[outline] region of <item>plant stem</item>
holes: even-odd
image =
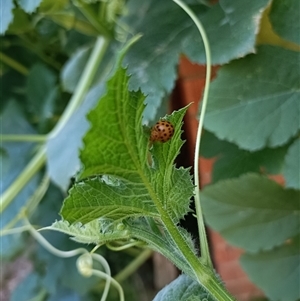
[[[29,70],[24,66],[15,60],[8,56],[2,52],[0,52],[0,61],[1,61],[7,65],[14,69],[23,75],[27,76],[29,72]]]
[[[235,301],[236,299],[230,295],[226,289],[225,289],[223,285],[218,278],[214,275],[208,279],[206,284],[205,286],[212,295],[217,301]]]
[[[115,280],[119,282],[121,282],[128,278],[131,275],[144,263],[152,256],[153,252],[153,251],[149,249],[145,249],[142,253],[132,261],[122,270],[117,274],[114,277]]]
[[[81,77],[76,89],[64,113],[61,118],[52,131],[49,135],[50,139],[56,136],[65,125],[68,121],[71,116],[78,107],[82,102],[86,93],[88,90],[91,84],[98,67],[106,51],[110,41],[100,36],[97,40],[88,62],[87,63]]]
[[[203,40],[206,56],[206,79],[203,98],[202,103],[202,107],[199,122],[197,134],[195,151],[194,164],[195,193],[195,204],[197,219],[199,236],[200,244],[201,255],[201,259],[204,264],[213,268],[212,262],[210,256],[206,233],[204,221],[202,212],[200,199],[199,168],[199,155],[200,149],[201,135],[203,127],[204,118],[207,104],[208,94],[210,82],[211,72],[211,62],[210,49],[207,37],[204,29],[201,23],[192,10],[179,0],[172,0],[175,2],[189,15],[194,22],[198,29]]]
[[[47,140],[47,136],[45,135],[15,135],[11,134],[13,135],[1,135],[1,141],[16,142],[14,141],[35,142],[44,142]]]
[[[30,216],[34,211],[34,210],[38,205],[41,200],[45,194],[48,188],[50,183],[50,179],[47,174],[46,174],[42,180],[41,183],[34,193],[25,203],[19,210],[19,212],[15,215],[13,219],[8,222],[2,229],[3,230],[10,229],[14,227],[17,223],[20,220],[24,218],[24,214],[26,211],[26,215]]]
[[[193,258],[194,257],[186,256],[196,274],[199,283],[203,285],[211,294],[216,300],[227,301],[231,301],[235,299],[228,293],[214,273],[212,262],[210,257],[204,222],[201,208],[200,199],[199,174],[199,156],[201,135],[207,102],[211,73],[211,64],[210,49],[207,37],[204,29],[201,23],[193,12],[180,0],[172,0],[176,3],[191,17],[198,29],[203,40],[206,56],[207,65],[206,72],[206,79],[201,111],[198,128],[195,151],[194,166],[195,190],[195,202],[201,251],[201,261],[197,264]],[[173,233],[169,233],[173,236]]]
[[[39,150],[29,163],[21,173],[2,195],[1,197],[0,204],[0,213],[2,213],[14,198],[23,188],[30,180],[43,166],[45,162],[46,156],[46,150],[44,146],[39,149]]]
[[[223,286],[220,281],[216,276],[211,266],[204,265],[200,260],[189,247],[176,226],[174,224],[170,217],[165,213],[161,213],[161,218],[168,231],[172,237],[178,248],[189,263],[191,268],[194,272],[194,274],[199,283],[217,300],[224,301],[231,301],[235,300],[228,292]]]

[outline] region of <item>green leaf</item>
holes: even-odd
[[[92,125],[84,139],[84,147],[81,153],[81,158],[84,168],[79,176],[79,181],[73,186],[64,202],[61,212],[62,217],[72,225],[60,227],[60,231],[74,232],[73,237],[82,242],[82,234],[72,227],[74,223],[86,224],[95,220],[100,220],[99,244],[117,240],[125,243],[131,238],[137,241],[144,242],[155,250],[160,252],[172,261],[188,275],[194,276],[189,264],[175,243],[174,239],[166,229],[165,220],[177,224],[189,210],[190,199],[193,193],[193,187],[189,170],[181,168],[175,168],[174,161],[184,141],[180,140],[182,119],[188,107],[182,109],[163,118],[174,125],[174,136],[166,143],[154,142],[150,145],[150,132],[148,128],[142,126],[142,119],[144,95],[139,91],[128,91],[128,77],[125,70],[119,67],[113,77],[107,83],[107,93],[99,102],[97,107],[87,116]],[[180,229],[181,242],[195,254],[192,239],[184,230]],[[93,235],[89,238],[95,242]]]
[[[40,20],[36,26],[35,29],[38,33],[42,42],[46,41],[48,42],[52,40],[57,39],[57,37],[61,31],[62,30],[61,27],[56,24],[50,20],[45,18],[44,18]],[[43,47],[48,47],[43,43],[44,44]]]
[[[243,254],[241,258],[241,264],[243,268],[247,273],[252,281],[263,290],[266,295],[270,300],[291,301],[299,300],[300,296],[299,284],[300,274],[300,261],[299,248],[300,250],[299,237],[288,242],[283,245],[272,250],[255,254]]]
[[[30,13],[34,12],[38,7],[42,1],[43,0],[17,0],[18,3],[25,12]]]
[[[0,104],[1,112],[5,109],[7,103],[13,99],[19,101],[19,103],[24,103],[26,100],[22,94],[20,95],[18,87],[23,87],[25,84],[26,79],[23,75],[11,69],[9,70],[8,70],[1,76],[0,95],[2,95]]]
[[[108,217],[113,220],[117,220],[131,216],[142,216],[146,215],[154,217],[158,217],[158,213],[157,211],[151,202],[146,189],[142,187],[140,189],[133,184],[123,184],[122,182],[116,187],[114,186],[110,187],[105,180],[99,178],[95,178],[90,180],[85,181],[83,185],[78,184],[74,186],[70,192],[70,196],[65,202],[62,210],[62,214],[65,219],[71,222],[75,222],[79,221],[85,223],[102,216]],[[84,202],[84,201],[88,195],[88,202]]]
[[[290,189],[285,189],[273,181],[261,176],[254,174],[247,174],[237,179],[221,181],[215,184],[205,187],[202,194],[204,215],[208,224],[232,244],[253,252],[263,249],[269,249],[280,244],[299,233],[300,225],[300,192]]]
[[[0,17],[1,21],[0,32],[1,35],[5,33],[8,28],[9,24],[13,21],[13,13],[12,13],[14,6],[13,0],[7,0],[1,2]]]
[[[142,2],[138,0],[132,0],[127,3],[128,14],[120,20],[121,24],[125,23],[131,32],[144,34],[142,39],[131,48],[126,57],[129,72],[132,76],[129,87],[135,90],[139,88],[147,95],[147,102],[146,115],[153,119],[164,95],[172,90],[177,76],[177,66],[179,58],[182,53],[186,54],[191,60],[202,64],[206,62],[202,39],[195,25],[185,12],[172,1],[151,0]],[[255,36],[258,31],[259,21],[263,10],[268,4],[267,0],[243,1],[222,1],[210,7],[198,4],[191,7],[203,23],[211,46],[213,64],[224,64],[235,58],[254,52]]]
[[[64,91],[68,92],[73,93],[75,89],[82,74],[82,70],[83,70],[87,62],[91,52],[91,47],[89,46],[90,47],[85,47],[78,50],[70,59],[64,66],[62,69],[61,75],[61,79]]]
[[[49,121],[53,116],[55,108],[55,103],[57,99],[58,95],[58,90],[56,86],[56,82],[57,78],[53,71],[49,69],[45,65],[37,64],[32,67],[28,76],[27,85],[27,97],[31,112],[38,118],[39,124],[39,128],[41,132],[46,132],[49,127]]]
[[[32,224],[35,224],[41,226],[39,227],[47,226],[53,222],[53,220],[55,220],[59,218],[59,216],[58,212],[60,208],[60,204],[63,199],[64,199],[64,195],[54,184],[50,183],[46,193],[39,204],[39,210],[36,210],[32,216],[31,219]],[[54,198],[58,202],[53,202]],[[45,252],[49,252],[46,249]],[[70,240],[65,240],[68,241]]]
[[[234,59],[242,57],[255,51],[256,35],[259,29],[260,21],[264,9],[269,5],[269,1],[263,0],[258,0],[250,1],[244,0],[238,1],[224,0],[220,0],[217,4],[213,5],[200,19],[206,32],[210,45],[213,65],[220,64],[225,64]],[[188,35],[183,44],[183,52],[187,54],[191,60],[202,64],[206,63],[203,44],[196,30]],[[192,24],[194,30],[196,25]],[[194,44],[198,40],[198,45]]]
[[[285,186],[289,188],[300,189],[300,140],[299,138],[294,141],[294,142],[289,148],[285,158],[285,162],[283,170],[283,174],[285,178]]]
[[[245,58],[235,61],[220,70],[217,78],[212,84],[205,122],[205,127],[216,135],[219,139],[225,139],[236,144],[241,148],[253,151],[261,149],[265,147],[278,147],[288,142],[292,137],[296,135],[300,127],[299,118],[300,109],[299,94],[299,71],[300,66],[299,53],[272,46],[260,46],[256,55],[250,55]]]
[[[22,34],[31,30],[32,30],[32,25],[27,14],[22,10],[19,8],[15,8],[14,10],[13,8],[13,12],[14,18],[13,16],[13,21],[9,26],[8,31],[7,29],[7,34]]]
[[[94,220],[84,225],[80,224],[75,224],[71,225],[65,221],[58,221],[54,222],[51,226],[40,229],[41,230],[52,230],[64,233],[71,236],[73,240],[82,243],[86,244],[90,244],[101,245],[111,241],[129,239],[130,237],[129,233],[124,224],[120,223],[121,224],[115,223],[113,227],[109,220],[102,219],[100,220]]]
[[[216,300],[211,295],[207,293],[205,289],[200,286],[199,283],[185,275],[181,275],[165,287],[156,295],[153,301],[179,301],[183,300],[188,301],[204,300],[211,301]]]
[[[300,34],[299,36],[300,28],[300,21],[299,23],[300,15],[300,2],[297,0],[273,0],[270,13],[270,19],[273,28],[279,35],[285,39],[295,43],[300,44]]]
[[[39,114],[43,105],[43,101],[46,95],[48,95],[53,89],[55,87],[56,77],[52,70],[44,65],[39,64],[35,64],[31,69],[28,76],[27,87],[27,96],[29,101],[31,105],[31,109],[35,111],[36,114]]]
[[[64,52],[68,54],[70,56],[76,55],[76,52],[81,48],[83,48],[83,45],[87,45],[95,43],[95,38],[93,37],[87,36],[78,32],[79,31],[73,30],[71,29],[66,32],[66,37],[67,39],[65,43],[63,48]],[[60,70],[62,71],[64,67]]]
[[[216,136],[206,130],[202,138],[201,149],[200,151],[201,155],[207,158],[215,158],[216,160],[213,166],[212,177],[212,181],[216,182],[223,179],[234,178],[248,172],[255,172],[259,173],[264,172],[272,174],[277,174],[281,173],[285,156],[289,145],[273,149],[269,148],[254,152],[252,152],[240,149],[234,144],[223,140],[219,140]]]
[[[87,116],[92,125],[84,140],[85,146],[81,153],[81,161],[85,165],[79,179],[85,180],[74,185],[69,196],[65,201],[61,212],[63,217],[71,223],[77,222],[86,223],[100,217],[104,217],[114,220],[119,220],[130,217],[147,216],[155,218],[160,218],[156,206],[164,206],[176,224],[189,210],[189,203],[194,190],[188,170],[182,168],[176,169],[174,165],[174,160],[178,154],[183,142],[180,138],[181,132],[181,122],[187,107],[164,118],[174,125],[175,129],[174,134],[170,141],[163,144],[158,142],[153,144],[151,151],[152,159],[149,150],[149,130],[142,127],[142,119],[144,95],[140,91],[134,92],[128,91],[128,77],[124,69],[119,68],[113,77],[108,81],[107,94],[100,100],[98,106]]]

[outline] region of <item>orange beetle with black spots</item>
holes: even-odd
[[[150,137],[150,141],[153,142],[159,141],[160,142],[164,143],[170,140],[172,137],[174,133],[174,126],[168,121],[164,120],[160,120],[152,127]]]

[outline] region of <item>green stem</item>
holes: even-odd
[[[210,276],[209,279],[207,279],[205,287],[207,288],[207,289],[217,301],[235,301],[236,299],[230,295],[226,289],[225,289],[223,285],[218,278],[214,275],[212,276]]]
[[[190,248],[173,222],[166,214],[163,214],[162,219],[163,222],[182,254],[186,259],[194,273],[199,283],[217,300],[227,301],[231,301],[235,300],[222,285],[219,280],[214,273],[213,269],[210,266],[204,265]]]
[[[21,142],[44,142],[47,140],[47,136],[45,135],[16,135],[11,134],[7,135],[0,135],[1,141],[15,142],[16,141]]]
[[[27,76],[29,72],[29,70],[24,66],[15,60],[8,56],[2,52],[0,52],[0,61],[1,61],[7,65],[14,69],[23,75]]]
[[[39,150],[29,163],[21,173],[2,195],[1,197],[0,204],[0,213],[2,213],[14,198],[23,188],[30,180],[43,166],[45,162],[46,156],[46,151],[45,147],[41,147]]]
[[[13,228],[18,222],[19,221],[24,218],[24,214],[26,211],[26,215],[29,216],[33,213],[35,208],[36,208],[48,189],[50,182],[50,178],[46,175],[45,175],[41,182],[41,183],[34,193],[25,203],[19,210],[19,212],[15,215],[13,219],[8,222],[2,229],[4,230]]]
[[[195,193],[195,204],[197,219],[199,236],[200,244],[201,255],[201,259],[204,264],[208,266],[213,267],[212,262],[210,256],[206,233],[204,221],[201,207],[200,196],[199,171],[199,155],[200,149],[201,135],[203,127],[204,118],[207,104],[208,96],[211,74],[211,62],[210,49],[207,37],[204,29],[201,23],[192,10],[179,0],[172,0],[176,3],[189,15],[194,22],[198,29],[203,40],[206,56],[206,79],[203,98],[202,103],[202,107],[199,122],[197,134],[195,151],[194,164]]]
[[[205,273],[202,271],[206,269],[206,268],[203,264],[199,262],[199,260],[193,250],[192,250],[184,239],[182,235],[174,224],[172,220],[168,214],[166,213],[164,208],[158,208],[159,213],[161,214],[161,218],[164,225],[176,244],[178,248],[190,264],[191,268],[194,270],[195,274],[200,274],[200,278],[201,277],[205,276]],[[198,268],[196,273],[195,266],[200,267],[199,271]]]
[[[88,62],[79,81],[77,88],[74,93],[70,101],[61,118],[53,130],[49,135],[49,138],[56,136],[65,125],[71,116],[77,108],[82,102],[95,74],[100,62],[104,55],[110,41],[104,40],[101,36],[97,40]],[[43,145],[36,154],[31,160],[22,172],[17,178],[1,196],[0,205],[0,213],[2,213],[11,202],[14,198],[46,162],[46,149]]]
[[[153,252],[152,250],[148,249],[146,249],[137,257],[132,261],[122,270],[117,274],[114,277],[115,280],[119,282],[121,282],[128,278],[131,275],[143,264],[152,256]]]
[[[107,4],[107,2],[101,1],[99,5],[98,18],[102,20],[105,20],[106,16]]]
[[[216,300],[231,301],[235,299],[227,292],[214,273],[212,262],[210,257],[204,222],[201,207],[200,198],[199,175],[199,157],[201,134],[203,128],[203,124],[207,103],[211,72],[211,64],[210,49],[207,37],[204,29],[201,23],[191,9],[179,0],[172,0],[176,3],[189,15],[196,25],[203,40],[206,56],[207,65],[206,72],[206,80],[202,104],[202,108],[199,121],[196,144],[194,161],[195,195],[195,202],[201,251],[201,263],[197,263],[194,258],[189,255],[186,257],[195,273],[199,282],[212,294]],[[172,226],[171,223],[168,229],[170,232]],[[174,233],[170,233],[174,239],[175,230]]]
[[[65,125],[68,121],[71,116],[74,112],[77,109],[84,99],[84,97],[88,90],[91,84],[98,67],[100,63],[103,58],[108,46],[110,41],[103,38],[104,37],[99,37],[97,40],[88,62],[87,63],[81,77],[76,89],[64,113],[55,127],[50,134],[49,138],[55,137]]]
[[[39,204],[45,195],[49,187],[50,183],[50,178],[48,174],[46,172],[38,187],[33,194],[26,203],[26,208],[24,205],[26,212],[27,216],[29,217],[34,213],[36,208]]]

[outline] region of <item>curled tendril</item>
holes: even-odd
[[[59,257],[66,258],[72,257],[78,255],[80,255],[76,263],[77,268],[80,274],[86,277],[97,276],[101,278],[106,280],[105,287],[100,301],[106,301],[109,290],[111,284],[118,290],[119,294],[119,300],[124,301],[124,294],[123,290],[121,286],[116,280],[111,277],[111,273],[110,268],[105,258],[98,254],[92,253],[100,246],[96,246],[90,253],[84,248],[79,248],[69,251],[62,251],[58,249],[53,246],[32,226],[28,220],[24,217],[25,226],[0,231],[0,236],[14,234],[26,231],[29,231],[34,238],[48,251],[53,254]],[[93,264],[94,260],[99,262],[103,267],[105,272],[100,271],[93,268]]]
[[[92,257],[90,253],[86,253],[84,254],[83,254],[79,257],[78,258],[76,264],[77,268],[81,275],[82,275],[85,277],[91,277],[93,273],[93,268],[92,270],[93,265],[93,261]]]

